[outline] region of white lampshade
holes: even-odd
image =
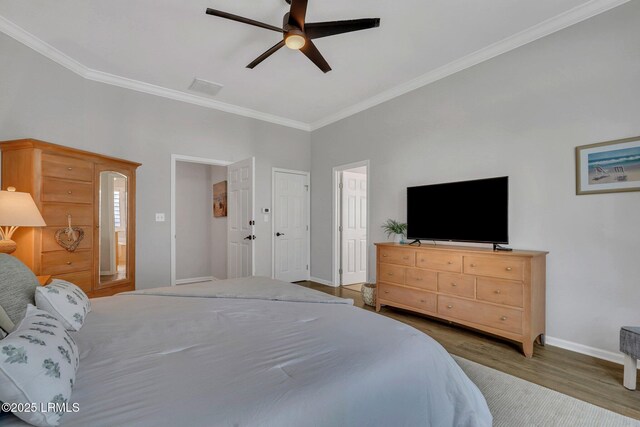
[[[29,193],[10,191],[0,191],[0,226],[18,226],[41,227],[46,225],[44,220],[37,207],[33,199]]]

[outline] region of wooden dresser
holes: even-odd
[[[14,255],[26,264],[37,275],[67,280],[81,287],[90,297],[105,296],[135,288],[135,170],[141,164],[31,139],[0,142],[2,157],[2,190],[15,186],[17,191],[31,194],[43,217],[47,226],[42,228],[21,227],[13,237],[18,247]],[[101,173],[114,170],[126,178],[128,199],[126,212],[121,213],[128,218],[126,244],[126,272],[115,280],[100,280],[100,191]],[[67,227],[70,217],[72,225],[83,230],[84,237],[74,252],[67,251],[56,242],[55,235],[57,230]]]
[[[545,329],[545,306],[546,252],[528,251],[497,252],[490,249],[442,245],[412,246],[389,243],[377,243],[377,310],[386,305],[410,310],[470,327],[521,343],[526,357],[532,357],[534,340],[543,343]]]

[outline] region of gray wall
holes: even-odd
[[[211,276],[211,219],[212,213],[210,181],[210,165],[184,162],[176,162],[176,280]]]
[[[310,133],[239,116],[85,80],[1,33],[0,35],[0,140],[32,137],[55,143],[128,159],[143,163],[137,174],[137,287],[144,288],[168,285],[170,281],[170,157],[172,153],[231,161],[238,161],[252,156],[256,156],[256,211],[271,204],[271,167],[309,170],[310,154]],[[256,221],[256,273],[264,275],[271,275],[271,223]],[[165,212],[167,222],[155,222],[155,212]]]
[[[507,175],[510,179],[510,235],[513,248],[548,250],[547,329],[550,336],[616,352],[619,326],[640,323],[640,219],[640,193],[575,196],[574,148],[580,145],[640,135],[640,30],[640,2],[631,2],[609,12],[326,127],[312,133],[312,276],[331,281],[331,169],[335,166],[365,159],[371,159],[371,235],[373,242],[387,240],[379,227],[387,217],[405,220],[406,186]],[[375,275],[375,256],[370,251],[370,278]],[[469,206],[469,216],[476,209],[491,209],[487,206]]]
[[[227,279],[227,217],[214,217],[212,213],[210,216],[211,232],[210,244],[211,248],[211,274],[218,279]],[[227,168],[219,166],[210,166],[210,177],[209,188],[211,192],[211,198],[210,205],[212,210],[213,199],[213,195],[212,191],[213,185],[219,182],[227,180]],[[258,210],[256,212],[256,223],[261,216]]]

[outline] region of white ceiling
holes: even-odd
[[[325,75],[300,53],[284,48],[253,70],[245,69],[247,64],[279,40],[278,33],[206,15],[205,8],[211,7],[279,26],[288,7],[284,0],[134,0],[55,0],[0,0],[0,16],[90,69],[178,91],[186,91],[194,77],[219,83],[225,86],[216,97],[216,101],[301,123],[313,128],[314,124],[327,122],[340,111],[353,111],[384,93],[391,93],[398,87],[420,78],[481,50],[487,51],[506,39],[514,41],[512,48],[527,41],[522,32],[527,30],[538,37],[621,3],[626,0],[401,0],[309,0],[307,22],[376,17],[382,18],[380,28],[316,40],[316,44],[334,70]],[[548,24],[554,20],[558,22],[555,29]]]

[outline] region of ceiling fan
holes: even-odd
[[[246,66],[252,69],[285,45],[290,49],[299,50],[326,74],[332,69],[311,40],[380,26],[380,18],[372,18],[312,23],[305,23],[308,0],[285,0],[291,7],[289,12],[284,15],[282,28],[210,8],[206,9],[207,14],[220,17],[282,33],[284,38]]]

